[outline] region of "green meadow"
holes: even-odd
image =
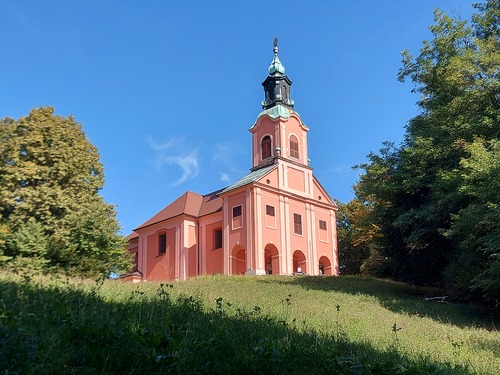
[[[390,281],[359,277],[288,277],[282,276],[248,277],[205,276],[171,284],[157,283],[132,284],[115,281],[94,281],[6,272],[0,274],[0,371],[4,374],[233,374],[498,374],[500,367],[500,335],[491,319],[479,315],[470,307],[425,298],[442,296],[438,289],[418,288]]]

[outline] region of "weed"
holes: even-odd
[[[280,320],[281,324],[286,325],[289,320],[290,316],[290,307],[292,303],[291,302],[292,295],[290,294],[288,294],[288,295],[285,299],[281,300],[282,312],[282,319]]]
[[[160,300],[164,301],[169,299],[169,293],[167,289],[168,288],[173,288],[173,286],[172,284],[168,284],[160,283],[156,293],[160,299]]]
[[[392,347],[395,351],[399,352],[400,348],[400,341],[398,335],[398,330],[399,332],[402,328],[397,326],[396,320],[392,326]]]

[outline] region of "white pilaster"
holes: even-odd
[[[288,243],[288,238],[286,230],[286,217],[287,219],[285,208],[285,201],[284,197],[280,194],[279,199],[280,224],[279,222],[280,228],[280,247],[279,251],[280,255],[280,268],[281,274],[289,274],[288,269],[288,257],[287,253]]]
[[[336,214],[334,210],[330,210],[330,220],[331,236],[332,252],[331,256],[332,262],[333,274],[337,275],[339,271],[339,261],[338,257],[337,238],[337,237]]]
[[[285,224],[285,230],[284,234],[286,237],[287,246],[285,250],[286,261],[287,265],[286,273],[290,275],[293,273],[293,256],[291,246],[292,241],[291,240],[290,217],[289,198],[284,196],[284,202],[285,214],[284,218]]]
[[[245,245],[247,264],[246,269],[246,273],[254,274],[255,270],[253,265],[255,257],[255,242],[256,240],[254,236],[254,213],[253,206],[252,193],[250,189],[245,190],[245,205],[246,211],[245,215],[247,232],[246,233],[246,247]]]
[[[307,240],[307,274],[311,275],[315,275],[316,273],[314,271],[313,267],[312,240],[312,233],[313,229],[311,219],[311,215],[310,204],[306,202],[305,206],[306,212],[306,225],[305,232]]]
[[[312,275],[319,275],[319,262],[317,244],[317,228],[318,224],[316,220],[315,210],[315,206],[311,204],[310,207],[311,225],[310,230],[312,249],[311,247],[312,255],[311,259],[312,265]]]
[[[175,280],[180,278],[180,274],[181,266],[180,268],[181,258],[181,245],[182,247],[181,240],[181,226],[177,225],[175,228],[175,265],[174,276]]]
[[[261,198],[261,189],[257,186],[254,191],[255,196],[254,205],[254,220],[255,226],[256,244],[255,248],[256,262],[256,270],[257,274],[265,274],[264,257],[264,248],[262,230],[263,220],[262,215]]]
[[[223,199],[223,257],[223,271],[225,275],[229,275],[230,248],[229,239],[230,223],[230,219],[229,210],[230,210],[227,195]],[[208,247],[204,246],[207,250],[208,252]]]

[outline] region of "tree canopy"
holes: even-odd
[[[119,234],[119,226],[113,206],[105,203],[99,194],[104,182],[104,174],[98,151],[87,139],[80,124],[71,117],[54,116],[54,108],[45,107],[32,110],[28,115],[17,120],[6,118],[0,120],[0,211],[3,216],[0,225],[0,261],[44,268],[60,268],[85,274],[105,273],[115,268],[126,267],[127,259],[124,253],[124,240]]]
[[[430,28],[434,39],[425,42],[416,57],[406,50],[402,55],[402,67],[398,76],[400,81],[413,83],[415,92],[421,94],[417,104],[421,112],[407,123],[404,143],[399,146],[387,142],[379,152],[368,154],[368,162],[358,166],[363,171],[356,189],[356,200],[370,207],[369,221],[380,229],[380,236],[374,237],[376,251],[382,251],[384,262],[378,266],[378,274],[420,284],[443,283],[458,296],[483,299],[493,306],[500,306],[500,188],[499,184],[500,134],[500,0],[492,0],[474,6],[477,11],[470,22],[449,16],[439,10],[435,11],[434,23]]]

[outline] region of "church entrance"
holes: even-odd
[[[277,248],[272,244],[267,244],[265,247],[265,268],[266,274],[270,275],[272,274],[276,275],[280,274],[279,261],[279,252]]]
[[[321,256],[319,260],[319,274],[322,275],[327,275],[329,276],[333,275],[332,270],[331,263],[329,259],[325,256]]]
[[[305,256],[303,252],[299,250],[296,250],[293,254],[293,273],[296,274],[302,274],[306,272],[307,261]]]
[[[246,268],[246,253],[245,249],[241,246],[236,246],[233,248],[232,255],[232,275],[238,275],[245,274]]]

